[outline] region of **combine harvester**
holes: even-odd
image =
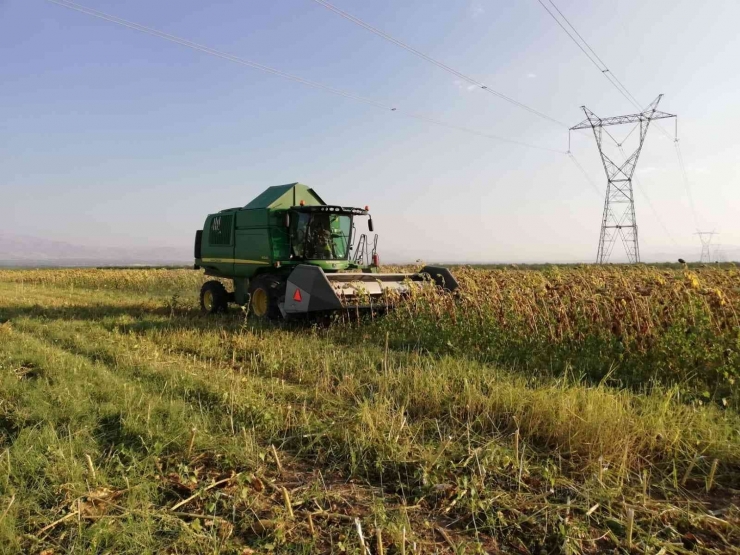
[[[377,252],[377,235],[373,237],[371,253],[367,234],[356,235],[355,217],[367,217],[368,232],[373,232],[373,224],[368,209],[327,205],[310,187],[297,183],[270,187],[244,207],[230,208],[207,216],[203,229],[195,233],[195,269],[203,268],[207,275],[233,281],[233,292],[228,292],[221,281],[211,280],[203,285],[200,295],[201,309],[209,314],[225,311],[229,302],[249,307],[252,314],[260,318],[277,319],[301,314],[327,312],[349,309],[382,308],[409,291],[416,284],[431,283],[450,291],[457,289],[458,283],[446,268],[427,266],[415,274],[379,273],[379,260]]]

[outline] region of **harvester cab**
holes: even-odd
[[[202,310],[211,313],[224,311],[229,302],[248,307],[256,317],[274,319],[299,314],[340,310],[344,308],[369,308],[387,305],[389,297],[397,298],[408,292],[414,283],[432,282],[449,290],[457,289],[457,283],[446,268],[426,267],[418,274],[379,273],[378,237],[357,232],[357,223],[366,218],[367,231],[373,234],[374,228],[368,207],[360,208],[327,205],[313,189],[298,183],[270,187],[244,207],[230,208],[207,216],[203,229],[195,232],[195,269],[203,268],[206,274],[221,279],[208,281],[203,285],[200,296]],[[226,291],[223,280],[233,281],[233,291]]]
[[[376,270],[378,265],[377,253],[373,253],[376,257],[368,259],[367,246],[367,236],[363,234],[357,245],[353,244],[356,234],[354,216],[368,216],[368,228],[372,232],[372,221],[369,217],[368,208],[363,209],[335,206],[303,206],[285,210],[285,224],[289,232],[290,258],[296,261],[320,261],[325,260],[337,262],[344,269],[368,267],[372,271]],[[325,269],[332,271],[337,269],[338,265],[334,264]],[[340,263],[346,261],[346,265]]]

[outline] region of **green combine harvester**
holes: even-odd
[[[417,283],[429,282],[452,292],[459,285],[446,268],[427,266],[417,274],[380,273],[376,234],[370,243],[367,233],[357,234],[355,225],[356,217],[367,217],[368,232],[373,233],[373,224],[368,209],[327,205],[310,187],[297,183],[270,187],[244,207],[230,208],[207,216],[203,229],[195,232],[195,269],[203,268],[207,275],[233,281],[233,291],[228,292],[221,281],[211,279],[202,286],[200,302],[203,312],[214,313],[225,311],[229,303],[249,307],[250,312],[259,318],[272,319],[286,318],[295,315],[353,309],[380,308],[388,304],[388,299],[401,297]]]

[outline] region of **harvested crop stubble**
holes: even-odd
[[[457,552],[598,553],[630,550],[648,553],[732,553],[740,543],[740,419],[731,404],[688,402],[677,387],[656,386],[642,391],[597,384],[525,369],[526,352],[515,365],[492,365],[488,345],[469,351],[475,342],[453,328],[474,332],[487,321],[486,307],[503,307],[506,329],[523,335],[535,329],[558,342],[572,332],[545,309],[595,301],[573,285],[570,301],[550,276],[517,272],[457,271],[466,288],[460,298],[421,292],[386,317],[351,326],[280,326],[253,322],[240,311],[207,318],[197,308],[198,273],[182,269],[159,274],[166,281],[139,290],[152,276],[144,270],[57,270],[58,275],[19,271],[0,283],[0,547],[12,552],[212,553],[293,552],[364,552],[361,542],[379,553]],[[488,305],[467,298],[475,286],[498,296]],[[588,270],[559,270],[583,278]],[[682,291],[686,275],[673,271]],[[440,323],[437,334],[419,332]],[[544,288],[541,300],[526,298]],[[521,296],[511,300],[508,287]]]

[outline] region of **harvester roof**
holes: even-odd
[[[306,206],[320,206],[326,204],[318,195],[314,190],[305,185],[298,183],[291,183],[291,184],[272,186],[268,188],[244,207],[246,209],[287,209],[299,205],[302,200]]]

